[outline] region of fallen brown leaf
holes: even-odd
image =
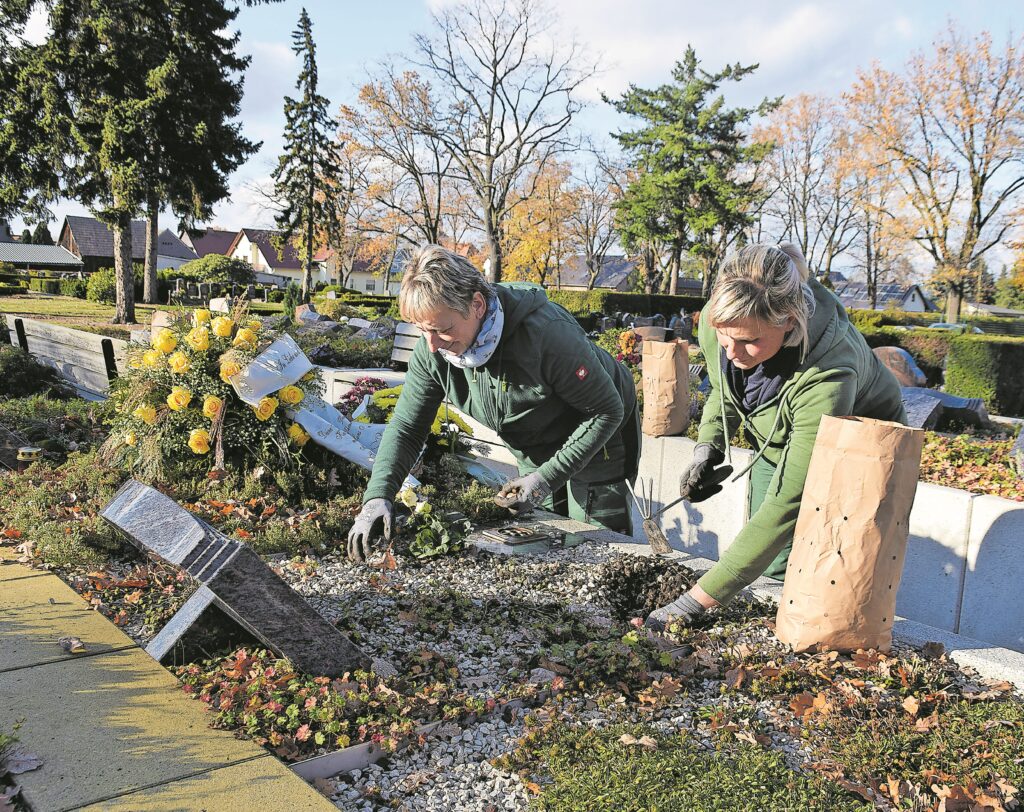
[[[60,637],[58,641],[60,645],[66,652],[74,654],[86,651],[86,647],[80,638],[72,636]]]

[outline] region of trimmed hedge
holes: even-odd
[[[847,309],[851,322],[860,330],[893,326],[927,326],[936,322],[946,322],[945,314],[934,312],[912,312],[893,310],[869,310]],[[989,316],[969,316],[965,314],[959,321],[977,327],[986,333],[996,335],[1024,335],[1024,319]]]
[[[946,376],[946,391],[963,397],[982,398],[990,412],[1007,416],[1024,417],[1024,348],[1024,339],[1001,338],[973,335],[956,336],[950,343]]]
[[[645,316],[651,316],[659,313],[669,318],[684,308],[689,312],[700,310],[706,302],[700,297],[659,294],[626,293],[606,290],[575,291],[561,291],[549,288],[545,292],[550,300],[562,306],[570,313],[587,329],[593,329],[596,314],[610,315],[619,312]]]
[[[60,281],[59,289],[60,295],[84,299],[86,298],[88,284],[86,279],[64,279]]]
[[[23,285],[0,284],[0,296],[6,296],[21,295],[27,293],[27,288]]]
[[[33,277],[28,280],[28,286],[30,290],[55,295],[60,293],[60,279]]]

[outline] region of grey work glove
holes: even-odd
[[[656,632],[663,632],[671,622],[680,623],[686,626],[690,625],[707,610],[688,593],[684,593],[680,598],[673,602],[652,612],[645,621],[645,626]]]
[[[382,498],[375,498],[367,501],[356,518],[348,536],[348,558],[353,561],[365,561],[370,557],[373,540],[382,534],[385,539],[390,541],[392,533],[393,517],[393,502]]]
[[[725,459],[724,453],[709,443],[701,443],[695,447],[693,457],[690,465],[680,478],[680,496],[692,503],[700,502],[722,491],[722,484],[733,471],[732,465],[722,465]]]
[[[533,472],[524,476],[511,480],[503,486],[495,498],[496,502],[518,513],[527,512],[542,503],[551,493],[551,488],[538,472]]]

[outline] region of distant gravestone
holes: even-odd
[[[186,296],[191,299],[199,299],[199,287],[194,283],[188,283],[186,290]]]
[[[151,334],[155,334],[158,329],[172,326],[176,318],[174,314],[170,312],[161,310],[156,310],[153,314],[150,325],[150,330]]]
[[[250,547],[221,533],[160,492],[136,480],[128,480],[99,515],[125,535],[133,545],[185,570],[202,584],[146,648],[157,661],[163,658],[210,604],[215,604],[269,648],[288,658],[300,670],[308,674],[336,677],[350,671],[371,666],[370,659],[276,575]]]
[[[251,283],[247,284],[245,296],[247,300],[251,300],[255,299],[256,293],[255,285]]]
[[[337,300],[337,292],[334,290],[329,290],[325,295],[326,299]]]
[[[925,394],[909,393],[904,388],[903,401],[904,407],[907,413],[908,420],[907,425],[911,427],[930,430],[937,426],[943,412],[943,406],[940,400]]]
[[[294,317],[296,321],[304,323],[314,323],[332,321],[330,318],[317,312],[314,305],[310,304],[304,304],[296,307]]]
[[[209,301],[211,294],[211,288],[210,284],[205,282],[199,284],[199,297],[205,301]]]
[[[983,400],[979,398],[966,398],[936,390],[914,387],[902,387],[904,402],[907,396],[912,394],[929,396],[938,400],[942,405],[944,418],[957,420],[967,425],[979,428],[987,428],[992,425]]]
[[[175,279],[175,293],[179,295],[184,295],[186,291],[186,286],[184,278],[179,277]]]
[[[1010,451],[1010,457],[1011,463],[1020,477],[1024,477],[1024,429],[1023,427]]]
[[[902,387],[925,387],[927,379],[924,373],[918,366],[910,353],[900,347],[887,346],[874,348],[873,353],[894,375]]]
[[[269,288],[264,287],[260,289],[262,294],[262,298],[264,303],[269,303],[269,295],[270,291]]]
[[[598,323],[598,329],[603,332],[613,329],[617,326],[617,320],[613,317],[602,317]]]

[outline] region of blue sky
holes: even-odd
[[[988,29],[998,43],[1024,29],[1023,0],[951,1],[846,0],[842,2],[781,2],[777,0],[677,0],[557,0],[550,4],[558,18],[551,30],[557,38],[575,37],[603,67],[584,90],[590,105],[579,118],[579,128],[599,142],[624,123],[600,98],[601,91],[615,97],[630,83],[648,87],[666,81],[673,64],[691,43],[708,71],[733,62],[761,64],[757,72],[737,86],[728,101],[739,104],[753,103],[765,96],[841,92],[854,81],[857,69],[876,61],[895,70],[915,51],[925,50],[949,21],[966,35]],[[217,207],[213,224],[228,228],[272,225],[271,215],[261,210],[248,186],[268,179],[281,145],[283,97],[293,91],[299,61],[291,51],[291,35],[303,5],[310,15],[317,44],[322,91],[335,107],[353,100],[368,71],[382,59],[412,53],[413,34],[429,30],[431,13],[452,4],[447,0],[379,0],[370,3],[347,0],[292,0],[276,5],[241,10],[235,25],[241,32],[240,52],[253,56],[247,73],[241,120],[247,137],[264,142],[261,150],[232,177],[233,197]],[[63,201],[53,209],[58,221],[50,225],[54,236],[64,215],[86,213],[77,203]],[[177,222],[167,214],[160,225],[174,229]],[[38,37],[42,30],[37,19],[30,31]]]

